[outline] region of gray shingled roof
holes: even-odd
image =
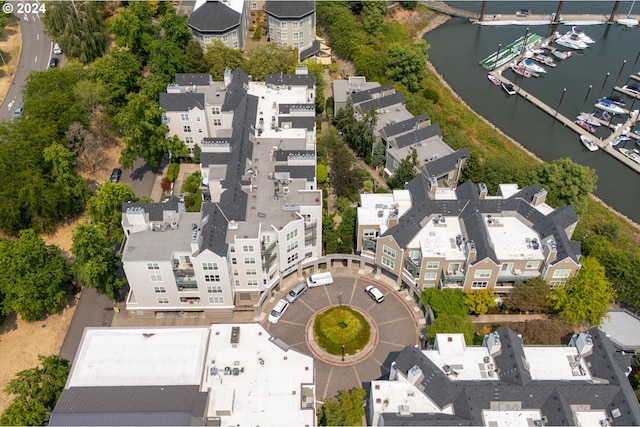
[[[439,124],[433,124],[435,125],[428,126],[400,136],[395,139],[398,148],[402,148],[419,143],[433,137],[438,136],[442,139],[442,133]]]
[[[143,208],[149,217],[149,221],[164,221],[163,211],[171,211],[178,212],[180,208],[180,202],[179,198],[175,196],[171,196],[166,202],[162,203],[150,202],[152,203],[134,202],[127,202],[122,204],[120,212],[125,213],[128,208]]]
[[[470,147],[466,147],[448,155],[435,159],[423,164],[424,174],[427,176],[431,176],[440,177],[452,170],[454,170],[460,158],[468,158],[470,153]]]
[[[242,69],[236,68],[231,75],[231,84],[227,87],[224,102],[222,107],[222,111],[235,111],[238,106],[247,94],[247,89],[250,78]]]
[[[295,18],[301,18],[315,11],[315,1],[284,1],[268,0],[265,4],[265,9],[266,13],[280,19]]]
[[[196,423],[202,425],[204,420],[207,393],[200,392],[198,384],[188,386],[152,386],[88,387],[72,387],[63,391],[51,415],[49,425],[134,425],[138,426],[167,425],[192,425]]]
[[[353,93],[349,97],[353,105],[369,100],[373,99],[372,95],[376,93],[381,93],[388,90],[392,90],[394,88],[392,84],[387,84],[362,91]]]
[[[192,12],[188,19],[188,25],[201,33],[221,33],[226,32],[235,27],[240,25],[241,18],[241,14],[232,9],[221,1],[207,1],[197,9]]]
[[[313,88],[316,83],[316,79],[315,74],[311,73],[309,74],[269,74],[265,75],[265,83],[268,85],[286,85],[284,86],[294,85],[298,86],[305,85],[309,88]]]
[[[197,107],[203,111],[205,107],[205,97],[203,93],[198,93],[190,92],[188,93],[161,93],[159,97],[159,106],[166,111],[183,111],[185,112]]]
[[[395,93],[389,95],[363,102],[358,104],[356,107],[359,111],[367,111],[373,108],[377,110],[397,104],[405,104],[404,96],[400,93]]]
[[[584,360],[591,365],[590,372],[609,381],[595,384],[588,381],[540,381],[532,380],[524,362],[524,353],[521,339],[508,328],[500,328],[501,352],[495,359],[500,372],[500,379],[492,381],[452,381],[418,349],[412,346],[404,349],[394,362],[394,367],[405,374],[416,364],[422,371],[423,375],[417,387],[439,406],[453,404],[455,415],[418,413],[408,416],[386,413],[382,415],[385,426],[416,425],[483,425],[482,410],[490,408],[492,402],[499,401],[522,402],[522,409],[539,409],[547,419],[546,425],[573,425],[574,421],[570,405],[581,404],[590,405],[592,410],[601,409],[610,414],[612,410],[619,409],[621,417],[611,418],[611,425],[640,425],[640,406],[622,368],[615,361],[616,355],[610,342],[603,333],[596,328],[589,330],[594,344],[593,353]]]
[[[315,177],[315,166],[297,166],[279,165],[274,166],[274,172],[289,172],[291,178],[306,178],[307,181],[312,181]]]
[[[315,40],[310,47],[299,52],[300,61],[304,61],[304,60],[317,54],[320,52],[320,41],[316,40]]]
[[[314,130],[315,122],[315,117],[311,116],[306,117],[304,116],[294,116],[288,117],[278,116],[278,125],[281,129],[283,127],[282,123],[291,123],[291,128],[297,128],[301,129],[305,128],[310,131]]]
[[[190,86],[194,85],[199,86],[208,86],[211,82],[212,78],[211,75],[206,73],[202,74],[178,73],[175,76],[175,81],[177,85],[182,86]]]
[[[385,126],[382,130],[383,136],[384,134],[386,138],[390,138],[396,135],[402,134],[414,129],[417,123],[429,120],[428,115],[424,114],[415,117]]]
[[[201,230],[203,240],[202,243],[202,248],[206,248],[220,256],[226,256],[228,247],[225,241],[228,225],[228,221],[217,203],[204,202],[201,210],[203,219],[207,218],[207,222],[204,225]]]
[[[542,188],[539,184],[529,186],[524,188],[507,199],[478,199],[476,186],[469,182],[461,185],[456,188],[457,200],[434,200],[430,198],[428,177],[420,174],[406,185],[406,189],[411,192],[412,207],[399,219],[398,224],[386,231],[382,237],[392,236],[401,248],[406,248],[409,243],[422,228],[421,221],[432,214],[441,214],[449,216],[458,216],[463,223],[467,241],[474,241],[476,248],[476,263],[488,258],[499,263],[486,229],[482,219],[482,214],[490,214],[508,211],[516,212],[531,222],[533,228],[543,239],[552,235],[556,244],[557,253],[556,262],[560,262],[568,257],[578,263],[578,259],[580,246],[569,239],[564,230],[565,226],[556,223],[553,216],[546,216],[529,204],[534,195]],[[569,205],[561,215],[566,220],[572,217],[573,208]]]

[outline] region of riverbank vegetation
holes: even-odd
[[[605,269],[606,277],[611,283],[617,302],[635,311],[640,311],[640,270],[636,269],[640,262],[640,231],[636,225],[618,215],[590,195],[596,187],[596,176],[592,169],[579,165],[567,158],[548,163],[542,163],[468,108],[441,80],[439,76],[426,66],[428,52],[422,40],[413,41],[418,30],[391,22],[372,27],[363,25],[364,17],[360,11],[354,10],[355,3],[335,1],[318,3],[318,22],[324,27],[335,53],[354,63],[357,74],[365,76],[368,81],[377,81],[382,84],[393,83],[397,91],[405,96],[407,109],[414,115],[427,113],[432,122],[440,124],[444,141],[455,149],[470,147],[471,153],[462,178],[486,183],[491,193],[495,192],[500,183],[516,183],[522,187],[539,181],[548,192],[547,202],[553,206],[572,204],[581,218],[572,239],[582,242],[582,254],[596,259]],[[402,68],[408,73],[414,72],[418,63],[421,71],[418,82],[403,79]],[[418,6],[416,12],[428,20],[434,14]],[[399,62],[402,70],[397,71],[395,64],[391,72],[389,66],[390,57]],[[403,61],[398,60],[398,51],[404,52]],[[366,13],[375,13],[369,9]]]

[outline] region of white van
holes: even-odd
[[[307,283],[310,288],[313,287],[320,286],[329,285],[333,283],[333,278],[331,272],[326,272],[322,273],[318,273],[311,276],[307,278]]]

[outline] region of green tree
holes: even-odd
[[[423,40],[408,46],[394,45],[389,47],[387,51],[387,70],[386,75],[390,80],[402,82],[411,92],[416,92],[421,88],[421,84],[426,75],[426,62],[427,58],[428,44]]]
[[[338,55],[344,58],[352,58],[354,52],[361,46],[366,45],[369,38],[362,25],[355,17],[350,8],[350,2],[342,1],[331,1],[329,2],[318,2],[316,6],[318,17],[318,24],[326,28],[329,36],[329,41],[334,52]]]
[[[185,63],[184,68],[186,73],[209,73],[209,67],[206,59],[205,59],[203,51],[200,43],[193,39],[191,39],[188,44],[185,50]]]
[[[404,9],[410,10],[414,10],[417,8],[418,2],[417,0],[404,0],[399,2]]]
[[[208,64],[210,74],[211,74],[214,81],[222,81],[224,77],[224,73],[227,68],[232,71],[237,68],[241,68],[246,70],[245,65],[245,61],[240,51],[226,46],[221,40],[215,39],[213,42],[207,45],[204,57]]]
[[[385,2],[371,0],[367,0],[362,2],[361,20],[363,29],[368,33],[372,35],[376,34],[382,25],[387,11]]]
[[[363,402],[367,392],[361,388],[356,388],[351,390],[342,390],[337,398],[332,398],[325,401],[318,411],[318,424],[322,426],[358,426],[362,424],[362,418],[364,415],[364,407]]]
[[[109,97],[108,103],[118,107],[126,105],[126,95],[131,92],[137,92],[140,87],[140,78],[141,62],[137,57],[127,50],[115,48],[111,51],[109,55],[98,59],[90,65],[89,77],[104,84]]]
[[[323,234],[322,232],[324,252],[326,254],[333,254],[338,253],[339,234],[337,230],[334,218],[327,213],[323,213],[323,220],[322,224],[323,228]]]
[[[486,314],[490,308],[496,307],[496,301],[497,296],[492,290],[486,289],[480,289],[480,290],[468,292],[465,292],[465,303],[467,306],[470,313],[480,315]]]
[[[119,8],[118,12],[111,22],[110,30],[114,34],[116,45],[120,47],[126,47],[143,62],[146,62],[149,54],[149,47],[152,41],[156,38],[157,30],[152,23],[153,11],[151,5],[146,1],[130,1],[127,8]]]
[[[542,277],[536,277],[525,282],[516,284],[508,295],[504,301],[504,305],[511,310],[516,310],[520,312],[546,312],[549,307],[549,297],[551,292],[549,286]]]
[[[394,174],[390,180],[390,186],[395,189],[404,188],[405,183],[410,182],[417,174],[417,168],[419,164],[417,151],[413,146],[410,152],[405,158],[401,160]]]
[[[185,56],[184,50],[174,43],[168,42],[164,39],[160,40],[153,40],[149,45],[149,57],[148,64],[150,72],[166,76],[166,82],[175,80],[175,74],[184,72]]]
[[[384,165],[385,161],[386,149],[385,145],[381,141],[377,141],[374,145],[373,151],[370,162],[372,167],[376,168],[380,166]]]
[[[259,46],[248,53],[245,65],[245,71],[252,77],[253,81],[263,81],[266,74],[275,74],[286,73],[298,63],[297,59],[297,55],[295,51],[280,47],[273,43],[268,43]]]
[[[0,425],[44,425],[46,420],[46,413],[52,411],[65,385],[70,369],[70,365],[68,361],[57,356],[50,356],[46,357],[39,355],[39,361],[42,366],[18,372],[15,377],[8,384],[4,391],[8,394],[16,395],[15,399],[0,418]]]
[[[78,59],[82,64],[87,64],[104,54],[106,39],[103,21],[103,13],[100,3],[91,1],[64,0],[66,1],[50,1],[46,2],[47,9],[42,19],[46,29],[53,39],[57,41],[67,57]]]
[[[581,261],[582,267],[578,275],[565,286],[554,289],[552,295],[552,305],[562,320],[576,326],[585,325],[598,326],[606,316],[609,305],[613,302],[615,294],[611,284],[605,275],[604,267],[593,257],[583,257]]]
[[[356,208],[350,206],[342,209],[341,208],[339,213],[342,219],[340,225],[338,226],[339,242],[337,249],[338,253],[345,253],[349,254],[353,252],[355,245],[355,231],[357,216]]]
[[[120,258],[115,254],[113,242],[109,237],[108,231],[104,225],[99,223],[90,224],[85,222],[77,225],[73,233],[73,240],[71,251],[75,258],[72,265],[72,272],[82,285],[92,287],[113,299],[117,299],[121,294],[125,281],[118,277],[117,273],[121,266]]]
[[[123,233],[121,225],[122,217],[122,204],[126,202],[134,202],[138,200],[133,191],[128,185],[108,182],[105,182],[100,188],[96,195],[89,199],[87,206],[87,212],[92,223],[104,226],[111,242],[119,241]]]
[[[185,51],[189,43],[192,39],[192,35],[189,31],[186,15],[177,15],[171,3],[168,3],[165,10],[160,19],[160,27],[163,31],[163,40],[176,46],[182,51]]]
[[[39,320],[44,312],[52,314],[58,311],[66,302],[66,287],[70,277],[68,267],[58,247],[45,245],[41,238],[31,229],[20,231],[19,238],[13,241],[0,240],[0,258],[4,266],[0,273],[0,291],[4,296],[2,303],[2,313],[6,315],[14,311],[27,321],[34,321]]]
[[[162,111],[159,107],[157,101],[153,101],[142,94],[132,94],[127,95],[127,104],[119,113],[117,119],[118,123],[125,131],[125,147],[121,154],[120,163],[125,167],[131,167],[136,158],[140,157],[153,166],[158,166],[162,155],[166,152],[167,146],[166,134],[167,129],[162,120]]]
[[[544,188],[548,191],[547,201],[551,206],[573,205],[576,210],[580,212],[583,207],[587,196],[595,190],[597,178],[594,169],[575,163],[569,158],[561,158],[548,163],[541,163],[536,172],[536,178]]]
[[[170,161],[173,163],[178,163],[182,159],[189,157],[188,149],[184,142],[177,137],[177,135],[173,135],[172,137],[167,139],[167,150],[170,155]]]
[[[423,291],[421,297],[423,305],[429,305],[437,316],[446,314],[463,317],[463,318],[468,314],[468,309],[465,300],[465,293],[460,290],[448,289],[440,290],[436,288],[428,288]]]
[[[437,333],[463,333],[467,345],[473,344],[474,330],[473,324],[464,317],[459,315],[451,314],[439,314],[432,324],[427,327],[426,337],[431,340],[435,339]]]

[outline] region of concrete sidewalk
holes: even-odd
[[[518,322],[524,322],[528,320],[547,319],[551,319],[553,315],[547,314],[494,314],[492,315],[472,315],[468,316],[469,320],[473,323],[495,323]]]

